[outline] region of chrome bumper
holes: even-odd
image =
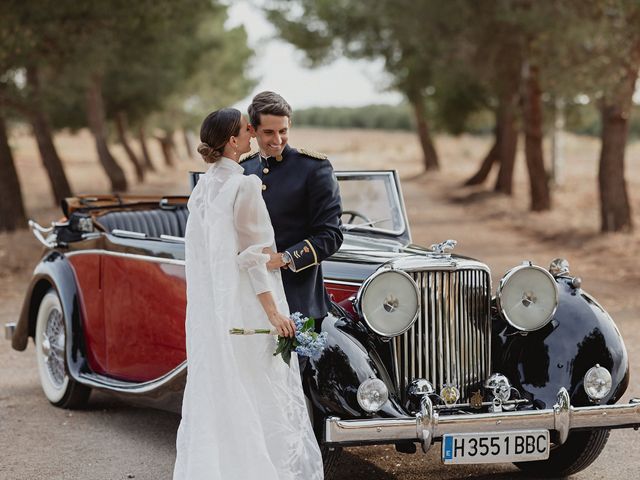
[[[554,430],[558,432],[558,441],[564,444],[571,429],[611,427],[609,428],[638,428],[640,424],[640,399],[633,399],[627,404],[581,407],[571,407],[568,391],[562,387],[558,394],[558,400],[552,409],[496,413],[489,413],[439,416],[434,410],[428,397],[423,397],[421,412],[414,417],[365,419],[359,420],[342,420],[336,417],[327,417],[325,428],[325,443],[340,445],[382,444],[403,441],[421,441],[425,453],[435,439],[441,439],[443,435],[457,433],[476,433],[539,429]]]
[[[5,339],[10,341],[13,337],[14,332],[16,327],[16,323],[15,322],[11,322],[9,323],[5,323]]]

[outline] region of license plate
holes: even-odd
[[[444,464],[459,464],[494,463],[543,460],[549,458],[549,430],[529,430],[527,431],[514,431],[508,432],[452,434],[444,435],[442,441],[442,459]]]

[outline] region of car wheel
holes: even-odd
[[[514,464],[529,474],[558,477],[564,477],[574,474],[583,470],[593,463],[602,451],[609,437],[610,429],[599,429],[601,430],[579,431],[570,433],[565,443],[556,447],[552,447],[549,458],[543,461],[527,462],[520,462]]]
[[[324,476],[325,480],[330,480],[334,475],[336,466],[342,452],[342,447],[337,447],[324,445],[321,441],[319,441],[321,454],[322,456],[324,471]],[[317,427],[316,422],[318,421],[315,416],[314,413],[311,400],[305,394],[305,401],[310,420],[313,428],[317,435],[321,429]]]
[[[320,449],[322,455],[324,470],[324,476],[325,480],[329,480],[334,476],[337,464],[341,455],[342,451],[342,447],[330,447],[323,444]]]
[[[44,295],[39,306],[36,320],[35,339],[36,355],[41,385],[45,395],[52,404],[59,407],[72,409],[84,406],[88,399],[90,392],[89,388],[78,383],[68,376],[65,347],[67,335],[63,310],[56,291],[52,289]]]

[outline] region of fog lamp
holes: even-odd
[[[609,394],[612,384],[612,378],[610,373],[606,368],[602,367],[597,363],[595,366],[588,370],[583,380],[583,384],[585,391],[591,400],[598,401],[602,399]]]
[[[501,402],[505,402],[509,400],[511,395],[511,386],[507,377],[503,375],[498,373],[494,373],[489,377],[485,383],[485,388],[491,391],[495,399],[497,399]]]
[[[460,393],[458,388],[452,385],[445,385],[442,389],[440,395],[446,406],[452,406],[458,401],[460,397]]]
[[[388,400],[388,390],[384,382],[376,378],[370,378],[361,383],[357,392],[357,399],[360,406],[367,412],[377,412]]]

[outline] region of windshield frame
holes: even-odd
[[[398,173],[396,170],[354,170],[342,171],[334,171],[340,187],[341,182],[356,178],[365,180],[370,179],[384,179],[390,190],[391,212],[396,211],[400,216],[400,226],[396,229],[392,230],[369,226],[351,226],[347,227],[343,225],[343,231],[348,234],[354,234],[360,236],[365,235],[380,238],[385,238],[398,240],[405,244],[411,243],[411,235]]]

